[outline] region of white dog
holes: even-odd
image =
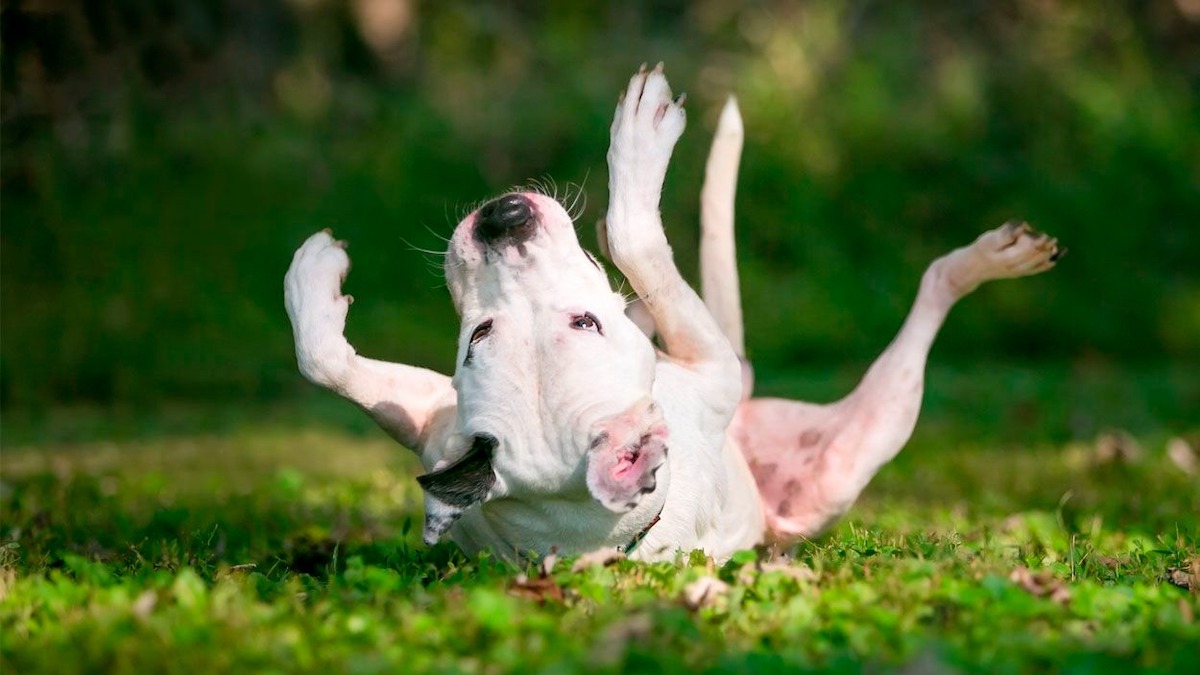
[[[750,399],[733,244],[733,198],[742,137],[740,116],[731,101],[720,119],[702,195],[702,273],[705,302],[679,276],[659,217],[659,196],[672,150],[686,123],[681,100],[674,100],[660,66],[637,72],[617,105],[609,148],[610,200],[602,242],[639,297],[629,312],[660,337],[661,350],[626,312],[626,299],[613,291],[599,262],[580,247],[568,212],[552,198],[535,192],[512,192],[487,203],[459,223],[450,242],[444,271],[461,323],[456,371],[452,378],[426,369],[359,357],[343,336],[350,298],[339,291],[350,264],[342,245],[325,232],[315,234],[298,250],[285,279],[285,302],[293,327],[300,372],[359,405],[399,442],[417,451],[427,472],[417,479],[425,491],[425,542],[434,543],[445,531],[468,552],[488,548],[508,558],[557,550],[571,555],[613,546],[639,559],[665,559],[697,547],[720,559],[769,539],[785,541],[817,534],[847,510],[879,468],[897,454],[912,432],[920,407],[926,356],[951,305],[986,280],[1035,274],[1050,268],[1060,255],[1055,240],[1019,224],[1007,224],[933,262],[924,275],[916,302],[902,330],[851,394],[837,403],[820,405],[774,399]]]

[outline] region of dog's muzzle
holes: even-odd
[[[500,197],[486,204],[477,211],[475,222],[475,236],[487,246],[494,247],[519,243],[533,235],[535,221],[533,206],[525,196],[518,194],[509,194]]]

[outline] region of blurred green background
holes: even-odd
[[[674,89],[687,91],[691,125],[677,151],[662,204],[680,266],[695,279],[699,185],[713,123],[726,95],[738,95],[748,131],[736,212],[749,350],[768,389],[774,374],[813,368],[857,373],[891,340],[928,261],[1009,218],[1023,218],[1058,237],[1072,252],[1050,275],[987,286],[955,310],[934,352],[936,364],[1020,363],[1071,378],[1136,369],[1178,379],[1161,400],[1176,421],[1200,408],[1195,375],[1200,349],[1200,0],[937,2],[605,2],[521,3],[300,0],[246,3],[235,0],[122,0],[102,3],[12,2],[3,8],[0,62],[3,72],[0,395],[6,411],[44,409],[69,402],[150,408],[168,400],[279,401],[310,391],[295,370],[281,281],[293,251],[309,233],[327,226],[352,244],[350,341],[365,355],[452,370],[456,325],[434,251],[471,203],[535,178],[582,186],[588,205],[579,224],[585,244],[605,207],[607,130],[618,91],[641,62],[665,61]]]

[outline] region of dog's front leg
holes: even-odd
[[[674,100],[660,64],[650,72],[643,68],[634,76],[616,108],[608,153],[610,198],[606,221],[608,248],[613,261],[630,282],[648,311],[671,360],[700,375],[697,382],[703,399],[727,422],[740,399],[741,369],[736,354],[699,297],[677,271],[664,231],[659,211],[660,194],[672,151],[686,124],[682,97]]]
[[[285,305],[293,328],[297,360],[301,373],[310,381],[338,393],[363,409],[391,436],[402,444],[419,452],[436,421],[454,418],[455,396],[449,377],[427,369],[367,359],[358,355],[344,337],[345,322],[352,297],[341,294],[341,285],[351,265],[343,242],[334,240],[328,230],[313,234],[296,252],[285,278]]]

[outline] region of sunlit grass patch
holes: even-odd
[[[572,571],[572,560],[515,567],[486,555],[468,559],[447,543],[428,549],[419,543],[421,510],[414,458],[377,433],[314,421],[301,409],[250,416],[215,433],[180,429],[112,436],[123,440],[25,442],[3,448],[0,529],[0,635],[4,672],[268,671],[272,672],[737,671],[804,667],[854,672],[867,668],[962,669],[988,672],[1045,669],[1186,671],[1200,666],[1200,624],[1196,622],[1200,485],[1164,455],[1157,435],[1139,436],[1143,454],[1128,460],[1097,460],[1091,441],[1012,443],[933,422],[878,478],[848,519],[827,536],[786,550],[744,552],[723,563],[685,552],[673,563],[618,562]]]

